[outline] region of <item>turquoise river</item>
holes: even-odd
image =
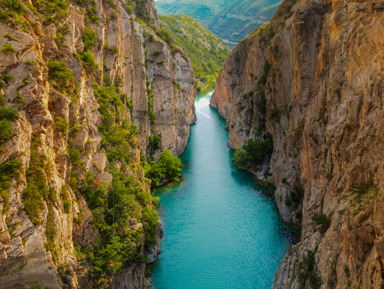
[[[261,189],[247,173],[238,170],[230,164],[232,153],[226,145],[228,133],[225,129],[225,121],[219,117],[218,112],[208,107],[211,93],[199,97],[196,101],[197,123],[191,127],[191,134],[187,148],[181,158],[185,166],[183,171],[184,179],[180,184],[167,187],[158,191],[160,216],[163,222],[164,236],[162,242],[161,255],[152,270],[153,284],[156,289],[245,289],[252,288],[257,289],[272,288],[274,275],[279,264],[292,242],[294,235],[281,221],[271,193]]]

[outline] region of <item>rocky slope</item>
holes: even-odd
[[[215,86],[215,81],[222,69],[225,60],[230,51],[224,41],[214,34],[204,25],[191,17],[183,15],[171,15],[167,16],[160,16],[161,24],[163,28],[169,32],[175,41],[184,51],[190,58],[193,64],[196,78],[196,88],[199,93],[207,92],[213,90]]]
[[[271,137],[275,146],[267,167],[268,173],[258,175],[268,180],[276,187],[275,198],[282,217],[286,222],[302,226],[301,242],[291,247],[276,273],[274,288],[383,288],[384,276],[383,260],[384,256],[384,214],[383,159],[384,155],[383,98],[383,57],[384,15],[381,10],[372,9],[370,2],[332,1],[325,5],[308,1],[295,2],[287,0],[282,3],[270,23],[263,26],[237,45],[225,62],[224,70],[217,80],[217,87],[210,104],[227,120],[229,131],[228,145],[235,149],[242,147],[249,138],[264,139]]]
[[[185,148],[189,134],[189,126],[195,121],[194,104],[195,95],[193,67],[189,59],[178,49],[169,45],[163,34],[152,1],[88,0],[27,1],[7,0],[0,3],[0,64],[0,151],[0,217],[0,288],[11,288],[149,288],[152,284],[145,274],[146,263],[153,262],[158,250],[158,238],[161,232],[149,181],[144,176],[143,162],[147,159],[156,159],[163,148],[179,156]]]

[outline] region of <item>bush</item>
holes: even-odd
[[[298,278],[302,288],[306,288],[305,284],[308,279],[311,286],[311,288],[318,289],[320,288],[322,284],[322,280],[319,274],[315,258],[315,252],[312,251],[308,251],[307,255],[298,265]]]
[[[3,209],[3,213],[7,212],[9,199],[8,190],[11,185],[11,179],[17,177],[20,172],[21,162],[15,159],[11,160],[6,162],[2,164],[0,164],[0,195],[3,200],[4,204]]]
[[[71,212],[72,202],[71,200],[66,200],[62,203],[64,204],[64,209],[65,213],[69,214]]]
[[[176,157],[168,150],[164,150],[161,154],[158,162],[151,162],[148,170],[147,168],[146,177],[152,180],[152,188],[158,187],[166,183],[166,182],[175,181],[179,180],[182,175],[182,168],[184,167],[180,159]]]
[[[3,144],[4,144],[10,139],[11,139],[14,134],[12,128],[12,127],[9,121],[5,119],[1,119],[3,120],[0,120],[0,149],[2,148]]]
[[[66,90],[68,91],[69,88],[73,86],[74,75],[66,66],[64,62],[58,61],[52,61],[48,63],[49,72],[48,75],[53,87],[61,91]]]
[[[0,120],[1,120],[5,119],[10,121],[14,121],[18,120],[18,115],[16,111],[14,109],[6,107],[0,107]]]
[[[88,51],[85,51],[80,54],[80,58],[86,68],[89,68],[90,70],[97,71],[99,70],[99,67],[92,53]]]
[[[10,43],[6,43],[2,45],[4,46],[3,47],[1,51],[5,54],[8,55],[12,54],[16,51],[15,50],[11,44]]]
[[[84,44],[84,51],[87,51],[94,47],[96,44],[96,33],[90,29],[89,28],[85,28],[83,33],[82,36],[82,40]]]
[[[67,133],[69,129],[69,124],[67,120],[60,117],[57,117],[54,126],[59,132],[63,133]]]
[[[255,140],[249,139],[245,145],[240,149],[236,151],[232,160],[233,165],[244,168],[255,167],[253,166],[261,165],[264,161],[266,156],[272,153],[273,149],[273,142],[269,139],[263,141],[259,140]]]
[[[153,56],[157,57],[158,56],[163,52],[161,50],[157,50],[153,52]]]
[[[331,219],[326,216],[325,214],[321,213],[313,217],[313,222],[314,220],[319,227],[320,225],[320,231],[321,233],[325,233],[327,231],[331,224]]]

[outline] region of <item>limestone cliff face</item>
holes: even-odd
[[[372,9],[370,2],[333,1],[326,5],[305,1],[294,3],[286,0],[276,13],[271,22],[263,26],[239,44],[227,59],[222,73],[217,80],[217,87],[210,104],[227,120],[229,131],[228,145],[235,149],[241,147],[248,138],[265,138],[267,134],[271,134],[275,147],[269,163],[270,181],[276,186],[275,199],[284,221],[302,226],[302,234],[300,242],[292,247],[282,262],[275,277],[274,288],[383,288],[384,272],[383,260],[384,256],[383,205],[384,201],[383,164],[384,153],[383,100],[383,57],[384,15],[380,10]]]
[[[105,278],[89,278],[100,274],[92,271],[92,255],[81,258],[78,248],[92,248],[100,239],[101,234],[95,225],[95,217],[88,202],[88,195],[81,193],[80,186],[92,174],[91,187],[95,192],[112,186],[115,174],[126,180],[128,189],[132,186],[137,193],[125,206],[137,214],[128,216],[127,223],[118,233],[122,236],[132,236],[132,245],[139,255],[148,254],[147,262],[153,262],[158,250],[156,242],[144,251],[146,239],[152,229],[154,235],[160,235],[159,227],[148,229],[148,210],[153,209],[154,203],[141,161],[144,154],[157,156],[164,148],[179,156],[186,146],[189,134],[189,126],[195,121],[194,106],[195,95],[193,67],[189,59],[176,47],[171,47],[155,32],[160,26],[152,1],[129,1],[96,1],[51,1],[10,1],[1,5],[0,63],[1,84],[0,88],[1,120],[9,118],[9,108],[18,114],[10,121],[14,133],[3,145],[0,141],[1,210],[0,217],[0,288],[30,288],[35,284],[45,288],[150,288],[151,283],[144,273],[146,266],[144,260],[122,265],[121,270],[115,270],[115,263]],[[152,146],[151,138],[162,135],[160,145]],[[114,136],[112,145],[107,143],[107,132]],[[138,19],[136,14],[144,12],[147,22]],[[98,202],[106,202],[109,196],[101,195]],[[116,149],[122,144],[126,145],[120,150]],[[90,20],[90,10],[95,18]],[[137,7],[144,4],[140,12]],[[50,5],[58,5],[49,10]]]

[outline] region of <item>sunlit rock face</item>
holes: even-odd
[[[275,278],[275,288],[345,288],[349,286],[360,288],[381,288],[383,281],[383,193],[383,171],[384,136],[382,99],[383,75],[382,70],[384,51],[382,47],[384,32],[384,16],[367,1],[363,2],[333,1],[324,5],[308,1],[297,2],[285,1],[278,10],[270,23],[263,26],[237,45],[227,59],[223,71],[217,80],[217,85],[211,103],[227,121],[229,132],[228,146],[236,149],[242,147],[247,139],[272,137],[274,144],[274,150],[269,163],[269,174],[264,177],[276,186],[275,199],[283,220],[302,227],[301,241],[293,246],[281,264]]]
[[[22,6],[1,6],[11,16],[0,23],[1,33],[0,44],[4,49],[0,52],[1,94],[1,120],[9,118],[4,111],[12,107],[18,117],[9,121],[13,131],[12,137],[0,146],[1,185],[0,252],[0,288],[30,288],[35,285],[45,288],[150,288],[151,280],[145,276],[145,261],[122,264],[120,270],[108,270],[104,278],[94,278],[94,268],[87,263],[93,257],[76,254],[75,248],[94,246],[102,237],[95,225],[95,217],[88,203],[88,196],[80,193],[80,187],[90,173],[94,178],[90,184],[95,190],[103,184],[108,190],[114,185],[113,171],[120,172],[129,179],[128,190],[135,184],[135,190],[141,193],[133,198],[137,216],[128,216],[127,224],[115,230],[120,234],[132,234],[132,247],[137,247],[136,253],[141,256],[147,253],[143,248],[148,234],[143,214],[145,208],[153,209],[154,203],[141,161],[143,157],[152,155],[155,160],[163,149],[169,149],[174,155],[180,155],[186,146],[191,124],[195,121],[194,104],[195,95],[193,67],[189,59],[176,47],[172,47],[155,33],[161,27],[152,0],[141,1],[146,17],[138,16],[138,9],[127,5],[125,1],[73,1],[64,8],[55,2],[20,1]],[[133,133],[114,139],[117,143],[107,146],[101,127],[111,121],[111,127],[121,127]],[[112,109],[104,113],[101,93],[111,93],[110,99],[105,104]],[[57,6],[51,20],[44,11],[48,2]],[[91,48],[84,36],[88,29],[94,32]],[[150,138],[161,135],[159,145],[150,148]],[[112,150],[125,140],[128,144],[120,151]],[[158,251],[158,242],[147,251]],[[102,90],[101,87],[112,87],[117,91]],[[160,229],[156,227],[154,234],[160,236]],[[63,74],[54,76],[55,69]],[[90,54],[84,54],[85,48]]]

